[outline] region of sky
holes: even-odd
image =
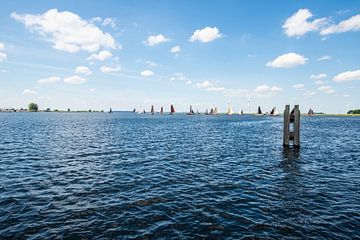
[[[31,102],[37,102],[40,108],[83,110],[89,109],[100,110],[131,110],[143,107],[149,110],[152,104],[158,111],[161,105],[167,110],[172,103],[178,111],[187,111],[190,105],[201,111],[216,106],[224,113],[230,104],[235,111],[255,112],[259,104],[265,112],[276,106],[281,112],[286,104],[299,104],[302,111],[307,112],[311,107],[315,112],[344,113],[349,109],[360,108],[360,1],[214,1],[129,0],[117,1],[13,1],[2,1],[0,9],[0,108],[25,107]]]

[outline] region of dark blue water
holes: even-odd
[[[156,116],[121,113],[1,113],[0,118],[0,239],[12,238],[19,239],[63,239],[182,239],[186,238],[239,239],[245,238],[294,239],[355,239],[360,237],[360,117],[301,117],[301,150],[284,150],[282,146],[282,117],[230,116]]]

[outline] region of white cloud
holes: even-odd
[[[113,18],[105,18],[103,22],[103,26],[105,26],[109,25],[113,28],[116,28],[116,24],[117,20]]]
[[[262,93],[277,92],[282,91],[282,88],[275,86],[269,87],[271,86],[265,85],[259,85],[261,86],[257,86],[257,87],[254,91],[258,93]]]
[[[204,82],[199,82],[194,85],[198,88],[200,88],[205,89],[210,88],[214,86],[213,83],[212,83],[209,81],[202,81]]]
[[[360,70],[357,70],[353,71],[349,71],[343,72],[334,77],[333,80],[336,82],[351,81],[356,80],[360,80]]]
[[[82,84],[86,82],[86,79],[83,78],[75,75],[73,76],[69,76],[71,77],[64,78],[64,82],[67,84]]]
[[[107,50],[103,50],[105,51],[100,51],[100,52],[96,54],[96,53],[91,54],[87,59],[89,61],[95,61],[93,60],[103,61],[113,56],[111,52]]]
[[[160,34],[159,35],[149,36],[146,41],[144,41],[145,44],[149,46],[153,46],[158,44],[170,41],[170,39],[166,38],[164,35]]]
[[[50,77],[41,79],[38,80],[38,83],[42,84],[53,83],[58,82],[60,81],[60,77],[54,76]]]
[[[224,94],[232,90],[228,89],[227,89],[223,87],[219,86],[215,86],[214,83],[206,80],[206,81],[201,82],[197,82],[194,86],[197,88],[204,89],[209,92],[222,92]]]
[[[149,77],[155,74],[154,73],[154,72],[150,70],[145,70],[141,72],[140,75],[144,77]]]
[[[7,60],[7,54],[3,53],[0,52],[0,62],[5,61],[3,60]]]
[[[183,73],[174,73],[172,77],[171,76],[170,81],[183,81],[186,82],[184,83],[188,85],[192,84],[192,81],[186,77]]]
[[[332,59],[332,57],[327,55],[323,56],[322,56],[317,59],[317,61],[324,61]]]
[[[327,27],[320,31],[321,36],[322,35],[326,35],[335,33],[339,33],[351,31],[359,31],[360,29],[360,14],[353,16],[350,18],[346,20],[339,22],[341,23],[331,25]]]
[[[345,99],[346,98],[350,96],[348,94],[344,94]]]
[[[204,27],[206,28],[196,30],[190,38],[189,40],[190,42],[199,41],[205,43],[207,43],[215,40],[222,37],[222,35],[217,27]]]
[[[275,59],[274,60],[267,63],[266,62],[266,66],[272,67],[275,68],[289,68],[294,67],[300,65],[302,65],[306,63],[308,59],[301,55],[291,52],[290,53],[284,54],[279,56]]]
[[[322,18],[316,19],[312,21],[307,21],[314,15],[307,9],[299,9],[299,10],[286,20],[282,27],[284,30],[286,35],[290,37],[295,36],[301,36],[308,32],[313,31],[319,30],[321,27],[327,24],[327,20],[326,18]]]
[[[304,84],[298,83],[300,84],[296,84],[292,86],[294,89],[301,90],[305,90],[305,88]]]
[[[88,67],[84,66],[79,66],[77,67],[76,68],[75,73],[80,74],[91,75],[92,73],[92,72]]]
[[[34,95],[38,93],[34,90],[28,89],[24,89],[22,93],[22,94],[27,95]]]
[[[335,93],[335,90],[330,86],[322,86],[318,88],[318,90],[324,93],[329,94]]]
[[[315,95],[315,92],[311,91],[306,91],[306,93],[305,91],[303,95],[308,97],[311,96]]]
[[[121,67],[118,65],[114,66],[103,66],[100,68],[101,72],[106,73],[117,72],[121,70]]]
[[[312,74],[310,77],[310,79],[319,80],[319,79],[323,79],[327,77],[327,74],[323,73],[319,74]]]
[[[180,46],[178,45],[173,47],[172,47],[170,51],[172,53],[178,54],[181,50]]]
[[[93,24],[83,19],[78,15],[68,11],[60,12],[56,9],[51,9],[41,15],[23,14],[18,14],[14,11],[11,15],[12,18],[25,24],[26,28],[33,32],[36,32],[42,36],[47,38],[53,43],[53,47],[56,49],[73,53],[82,50],[93,52],[97,51],[101,48],[116,48],[116,43],[111,34],[105,33]]]
[[[89,91],[91,92],[95,92],[97,90],[94,88],[90,88]]]
[[[5,44],[2,42],[0,42],[0,50],[6,49],[5,48]]]
[[[326,82],[320,79],[318,81],[317,79],[314,83],[318,85],[320,85],[325,83]]]

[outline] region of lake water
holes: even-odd
[[[282,144],[282,118],[265,116],[187,116],[183,114],[156,116],[125,113],[0,113],[0,239],[10,238],[23,239],[60,238],[83,239],[181,239],[189,238],[236,239],[268,238],[273,239],[360,239],[360,117],[301,117],[301,150],[284,150]]]

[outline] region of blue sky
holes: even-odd
[[[53,109],[105,109],[128,110],[142,106],[149,108],[153,103],[156,108],[163,106],[167,109],[172,102],[179,111],[187,111],[189,104],[202,111],[217,105],[224,112],[230,103],[235,110],[243,109],[247,113],[249,97],[251,111],[255,111],[259,104],[267,112],[275,105],[282,111],[284,104],[300,104],[302,110],[306,111],[311,107],[316,111],[342,113],[351,108],[360,108],[360,59],[360,5],[357,1],[135,1],[26,1],[7,1],[0,4],[0,108],[15,107],[26,107],[30,101],[37,102],[42,109],[49,107]]]

